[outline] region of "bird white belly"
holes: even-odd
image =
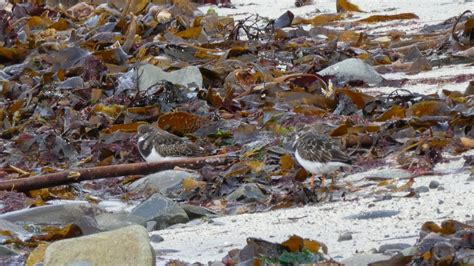
[[[182,159],[184,157],[164,157],[159,154],[154,147],[153,147],[150,154],[144,159],[148,162],[171,161],[174,160]]]
[[[350,167],[350,165],[340,162],[328,162],[326,163],[314,162],[303,159],[296,150],[295,155],[295,156],[299,164],[309,172],[313,174],[325,174],[330,173],[336,171],[342,167]]]

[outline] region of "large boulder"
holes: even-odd
[[[44,266],[83,265],[155,265],[155,256],[154,251],[150,245],[147,231],[144,227],[137,225],[130,226],[115,230],[76,238],[57,241],[48,246],[45,253],[44,262]]]

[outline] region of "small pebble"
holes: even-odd
[[[391,200],[392,199],[392,195],[390,194],[385,194],[382,199],[385,200]]]
[[[440,188],[439,186],[437,190],[439,191],[443,191],[446,189],[442,186],[440,186]]]
[[[419,193],[424,193],[429,192],[429,188],[426,186],[420,186],[416,188],[415,187],[415,191]]]
[[[350,232],[347,232],[343,233],[343,234],[339,236],[338,241],[338,242],[352,240],[352,234]]]
[[[164,239],[159,235],[154,234],[154,236],[153,234],[150,238],[150,241],[154,243],[158,243],[164,241]]]
[[[440,203],[440,205],[444,203],[444,201],[440,199],[438,202],[439,205]]]
[[[395,243],[391,244],[384,244],[379,247],[378,252],[381,253],[396,253],[396,251],[400,251],[407,248],[411,246],[410,244],[404,243]],[[391,251],[389,252],[386,251]]]
[[[439,187],[440,183],[438,181],[434,180],[430,182],[429,187],[431,189],[435,189]]]

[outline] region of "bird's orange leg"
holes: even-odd
[[[315,175],[313,174],[311,174],[310,179],[310,186],[313,191],[315,186],[314,183]]]

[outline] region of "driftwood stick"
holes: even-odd
[[[31,190],[45,188],[88,180],[107,178],[130,175],[144,175],[153,173],[164,170],[172,169],[176,166],[192,169],[197,169],[201,168],[205,165],[221,165],[229,162],[233,158],[228,155],[215,155],[217,156],[200,157],[181,159],[172,161],[168,161],[148,163],[138,163],[114,165],[88,168],[83,169],[69,170],[62,172],[34,176],[23,178],[0,181],[0,190],[12,190],[25,192]]]

